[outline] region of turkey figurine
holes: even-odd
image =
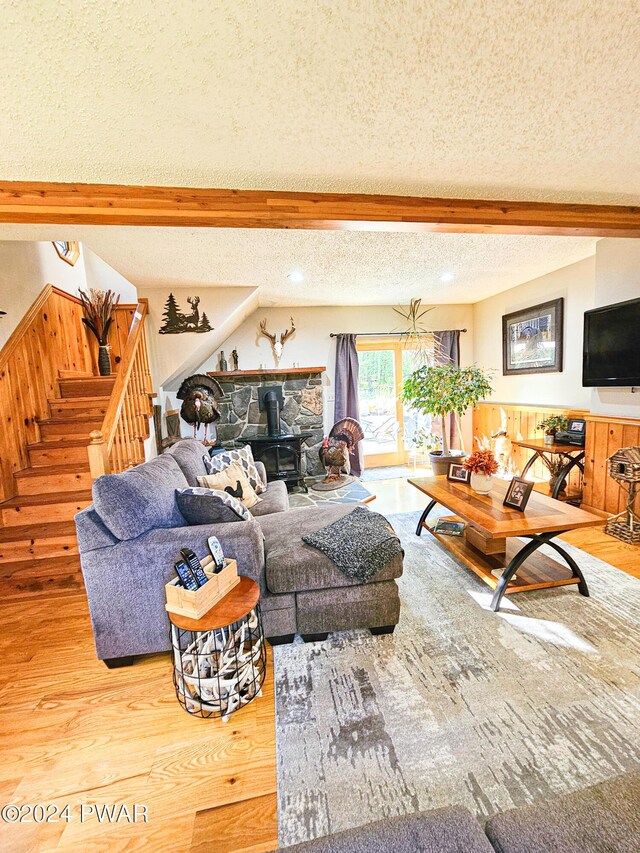
[[[332,428],[328,437],[324,439],[319,452],[320,458],[327,472],[324,483],[337,483],[342,479],[341,475],[343,471],[348,475],[351,469],[350,456],[356,452],[358,443],[365,437],[361,426],[357,420],[349,417],[340,420]]]
[[[204,441],[206,445],[209,424],[216,422],[220,419],[220,413],[217,403],[224,393],[219,383],[213,378],[204,374],[195,374],[184,380],[177,394],[177,398],[183,401],[180,411],[181,417],[188,423],[193,425],[195,439],[201,424],[205,426]]]

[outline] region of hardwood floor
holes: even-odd
[[[11,851],[75,850],[80,851],[168,850],[227,853],[262,853],[277,847],[274,697],[271,662],[262,697],[233,716],[228,723],[190,718],[178,705],[172,687],[169,653],[142,658],[132,668],[109,670],[96,660],[84,593],[56,591],[56,595],[45,591],[0,602],[0,616],[3,628],[0,643],[0,799],[5,803],[71,805],[70,822],[9,824],[0,822],[0,849]],[[569,534],[566,540],[638,577],[639,550],[606,536],[599,528]],[[371,508],[386,514],[423,508],[424,496],[402,480],[371,482],[368,487],[377,497]],[[138,804],[147,806],[148,823],[99,823],[94,815],[80,822],[81,804]]]
[[[63,597],[33,596],[27,608],[24,598],[0,605],[3,630],[0,642],[2,688],[0,714],[0,782],[3,802],[71,804],[71,821],[52,824],[0,824],[0,849],[13,851],[163,849],[189,850],[194,829],[201,850],[204,829],[211,850],[228,850],[228,826],[241,808],[246,836],[265,842],[255,851],[276,848],[274,699],[271,660],[262,697],[234,715],[228,723],[191,718],[178,706],[173,689],[169,653],[149,656],[129,668],[110,670],[96,660],[84,594],[70,593]],[[80,822],[80,804],[115,804],[145,804],[149,819],[147,824]],[[261,798],[257,809],[238,805],[257,797]]]

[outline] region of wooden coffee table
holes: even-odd
[[[420,536],[423,528],[429,530],[441,544],[477,574],[494,592],[490,608],[497,612],[503,595],[533,590],[576,584],[581,595],[589,596],[587,584],[575,561],[553,538],[572,529],[602,525],[602,518],[537,492],[532,492],[524,513],[503,506],[503,501],[509,482],[495,479],[490,493],[485,496],[476,494],[468,484],[451,482],[444,476],[412,479],[408,481],[431,499],[421,516],[415,534]],[[435,534],[425,519],[437,503],[455,513],[445,519],[463,521],[467,524],[462,537]],[[565,560],[566,566],[538,551],[542,545],[549,545]],[[526,545],[519,539],[530,539]],[[503,570],[499,577],[497,570]]]

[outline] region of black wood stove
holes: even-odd
[[[277,436],[260,436],[243,440],[250,445],[255,461],[261,461],[265,466],[268,481],[283,480],[287,482],[297,483],[306,489],[302,467],[302,460],[303,456],[302,443],[313,433],[303,432],[297,435],[285,434]]]
[[[310,431],[297,434],[289,434],[281,432],[280,412],[284,402],[281,386],[262,386],[258,390],[258,399],[260,411],[265,411],[267,415],[267,435],[244,439],[251,447],[254,459],[264,464],[269,481],[280,480],[299,484],[306,490],[302,465],[303,454],[302,443],[309,437],[313,435]]]

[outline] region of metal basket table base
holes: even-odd
[[[237,621],[227,626],[205,631],[185,630],[171,623],[171,642],[174,668],[173,679],[177,697],[180,704],[188,713],[205,718],[218,717],[224,721],[228,720],[231,714],[261,695],[266,672],[266,652],[259,604],[254,609]]]

